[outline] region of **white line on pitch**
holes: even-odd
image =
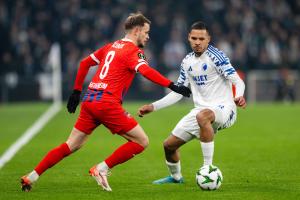
[[[60,111],[61,105],[60,103],[54,103],[31,127],[27,129],[19,139],[6,150],[0,158],[0,169],[8,162],[9,162],[18,151],[33,138],[46,124],[49,121]]]

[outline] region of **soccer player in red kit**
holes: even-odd
[[[130,15],[125,22],[125,38],[106,45],[102,47],[81,61],[76,78],[73,92],[69,98],[67,106],[69,112],[74,113],[79,102],[83,83],[90,67],[98,64],[98,69],[88,87],[88,89],[82,100],[80,114],[70,135],[66,142],[48,152],[48,153],[30,174],[21,177],[21,185],[23,191],[30,191],[32,185],[39,177],[43,173],[49,168],[53,166],[67,156],[79,149],[84,143],[95,128],[102,124],[110,130],[114,134],[118,134],[128,141],[119,147],[109,156],[103,161],[91,168],[89,172],[90,174],[104,190],[108,191],[112,190],[107,181],[107,176],[110,169],[117,165],[127,161],[144,150],[149,143],[148,138],[141,126],[136,121],[136,120],[125,111],[122,106],[122,100],[130,86],[135,74],[138,72],[151,81],[183,95],[189,97],[191,92],[188,87],[174,85],[172,82],[150,67],[145,59],[144,52],[139,48],[143,48],[149,39],[150,21],[140,13],[136,13]]]

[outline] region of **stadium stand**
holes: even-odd
[[[62,1],[40,0],[20,0],[16,1],[2,0],[0,4],[0,38],[1,42],[0,49],[0,79],[3,79],[4,75],[12,72],[24,78],[31,79],[41,72],[47,72],[49,68],[46,63],[50,47],[53,42],[59,42],[62,48],[62,69],[64,80],[68,80],[66,89],[70,89],[80,59],[99,47],[103,43],[119,38],[122,33],[121,21],[131,12],[139,10],[152,20],[151,42],[146,51],[152,65],[157,66],[159,71],[166,74],[177,69],[182,58],[189,50],[186,38],[186,32],[191,23],[196,20],[202,20],[210,26],[214,45],[221,49],[230,57],[233,64],[236,68],[245,72],[255,69],[277,69],[287,65],[289,69],[300,70],[300,5],[299,1],[266,0],[262,1],[242,0],[188,0],[184,1],[174,0],[143,0],[139,1],[127,0],[70,0]]]

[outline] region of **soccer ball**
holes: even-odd
[[[221,172],[218,167],[217,167],[213,165],[206,165],[202,167],[201,167],[196,174],[196,182],[199,187],[204,190],[215,190],[219,188],[220,187],[223,180],[223,177]]]

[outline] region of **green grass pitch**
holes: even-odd
[[[237,122],[233,127],[219,132],[215,138],[215,149],[214,164],[220,168],[224,176],[224,180],[220,189],[216,191],[203,191],[198,188],[195,181],[195,173],[202,163],[202,156],[199,142],[195,140],[182,147],[181,152],[182,171],[185,179],[185,184],[177,185],[154,185],[150,183],[154,180],[168,175],[165,164],[162,143],[180,118],[190,111],[192,104],[177,104],[142,118],[136,118],[149,136],[150,144],[145,152],[126,163],[115,167],[112,171],[109,181],[113,190],[111,193],[105,192],[97,186],[95,181],[87,174],[90,167],[106,158],[112,151],[125,142],[120,136],[110,134],[104,127],[98,128],[91,136],[83,148],[45,173],[34,186],[32,192],[26,193],[20,191],[19,178],[30,171],[50,149],[60,144],[66,140],[78,114],[72,115],[68,114],[65,108],[52,120],[45,127],[33,140],[20,150],[17,154],[4,168],[0,169],[0,199],[45,199],[49,200],[68,199],[114,199],[118,200],[127,199],[155,199],[171,200],[188,199],[223,199],[260,199],[300,199],[300,104],[289,105],[285,104],[265,104],[251,105],[245,110],[239,109]],[[0,155],[46,110],[49,105],[45,104],[12,104],[10,105],[0,105]],[[136,109],[144,103],[128,103],[124,105],[132,115],[136,116]]]

